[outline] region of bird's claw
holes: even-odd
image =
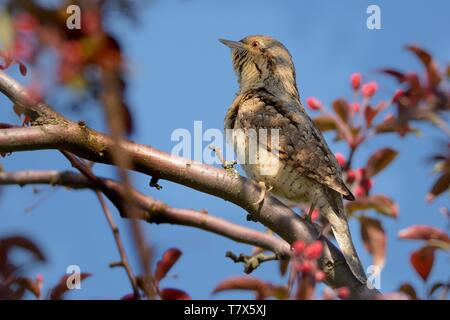
[[[225,158],[223,156],[220,148],[211,144],[207,147],[214,152],[217,158],[221,163],[223,169],[230,173],[232,173],[236,175],[240,175],[239,174],[235,168],[237,162],[236,160],[230,161],[225,160]]]
[[[266,194],[272,190],[274,188],[271,186],[267,187],[265,183],[263,181],[259,181],[258,184],[261,188],[261,192],[259,198],[254,204],[254,205],[258,205],[262,203],[264,201]]]

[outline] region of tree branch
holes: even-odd
[[[127,141],[122,141],[121,146],[127,153],[131,160],[130,169],[161,179],[166,179],[229,201],[243,208],[254,218],[279,235],[290,244],[298,239],[309,243],[319,238],[324,242],[324,253],[320,262],[321,269],[327,274],[326,283],[333,287],[348,286],[352,299],[374,299],[379,293],[377,289],[370,289],[355,278],[348,267],[341,252],[328,240],[319,234],[312,224],[299,218],[295,213],[269,194],[266,194],[263,202],[256,204],[261,193],[260,187],[248,180],[228,173],[224,170],[171,155],[147,146]],[[8,152],[44,149],[60,149],[69,151],[81,157],[97,162],[112,164],[112,150],[116,147],[110,137],[61,117],[57,117],[51,121],[41,121],[49,107],[45,105],[28,103],[26,98],[21,96],[27,93],[11,78],[4,73],[0,71],[0,91],[7,92],[7,96],[24,101],[23,106],[26,110],[31,110],[38,113],[29,115],[34,121],[35,126],[24,128],[0,129],[0,152]],[[41,114],[39,106],[43,106]]]
[[[120,256],[120,262],[116,265],[123,267],[125,270],[129,279],[130,283],[132,287],[133,293],[136,299],[140,298],[139,290],[137,285],[137,281],[135,276],[128,261],[124,245],[120,236],[120,231],[114,220],[112,215],[101,192],[96,190],[96,195],[100,203],[106,219],[111,230]]]
[[[248,274],[249,274],[263,263],[269,261],[278,260],[281,258],[276,254],[265,255],[264,253],[260,253],[252,255],[246,255],[241,253],[238,257],[233,253],[231,251],[227,251],[226,256],[226,257],[230,258],[233,262],[238,263],[240,262],[244,264],[244,272]]]

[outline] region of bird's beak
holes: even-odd
[[[223,39],[219,39],[219,41],[223,43],[225,45],[232,49],[245,49],[243,43],[239,41],[234,41]]]

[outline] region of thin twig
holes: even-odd
[[[95,191],[97,197],[100,203],[104,213],[105,217],[107,220],[110,228],[113,234],[120,257],[120,261],[119,264],[125,269],[133,290],[133,293],[136,299],[140,298],[139,290],[137,284],[136,278],[134,274],[127,258],[126,252],[121,238],[119,229],[113,218],[113,217],[109,209],[101,192]]]
[[[275,254],[271,254],[267,255],[263,253],[259,253],[254,255],[246,255],[241,253],[238,257],[233,253],[231,251],[227,251],[225,256],[229,258],[234,261],[233,262],[237,263],[242,262],[244,265],[244,273],[249,274],[257,268],[263,263],[269,261],[279,260],[280,259],[279,255]]]
[[[131,268],[128,261],[118,228],[114,221],[110,211],[102,195],[98,190],[96,194],[108,223],[111,229],[121,258],[120,262],[125,269],[133,290],[134,295],[138,300],[140,297],[139,290],[137,286],[137,281]],[[89,166],[72,154],[65,151],[60,151],[70,162],[78,170],[92,183],[104,193],[109,195],[108,199],[117,203],[116,207],[120,209],[122,205],[113,194],[109,188],[104,184],[103,180],[99,179],[92,171]]]
[[[122,146],[121,142],[126,133],[125,122],[126,117],[119,94],[121,85],[117,78],[116,69],[103,69],[101,80],[104,89],[102,92],[101,99],[105,108],[105,116],[111,135],[115,147],[111,151],[112,162],[116,165],[117,172],[121,182],[125,187],[124,199],[125,203],[131,204],[133,200],[129,191],[132,186],[127,170],[131,165],[131,160],[126,149]],[[154,283],[151,267],[151,261],[152,255],[151,248],[147,243],[144,233],[138,221],[132,218],[130,226],[133,237],[138,253],[143,273],[142,278],[141,285],[147,298],[153,299],[156,295],[156,289]],[[126,215],[133,217],[137,213],[130,211]],[[123,210],[129,211],[128,207]]]

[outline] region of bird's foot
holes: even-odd
[[[235,160],[231,161],[224,161],[222,165],[223,169],[224,169],[228,172],[237,175],[239,175],[238,171],[235,168],[237,161]]]
[[[222,154],[220,148],[211,144],[207,147],[210,149],[214,152],[217,158],[218,158],[222,165],[222,168],[226,170],[227,172],[232,173],[236,175],[240,175],[239,174],[235,168],[237,162],[236,160],[230,161],[225,160],[225,159]]]
[[[266,194],[272,190],[274,188],[271,186],[267,187],[265,183],[266,182],[260,181],[256,183],[261,187],[261,191],[260,195],[258,199],[254,204],[254,205],[258,205],[262,203],[264,201]]]

